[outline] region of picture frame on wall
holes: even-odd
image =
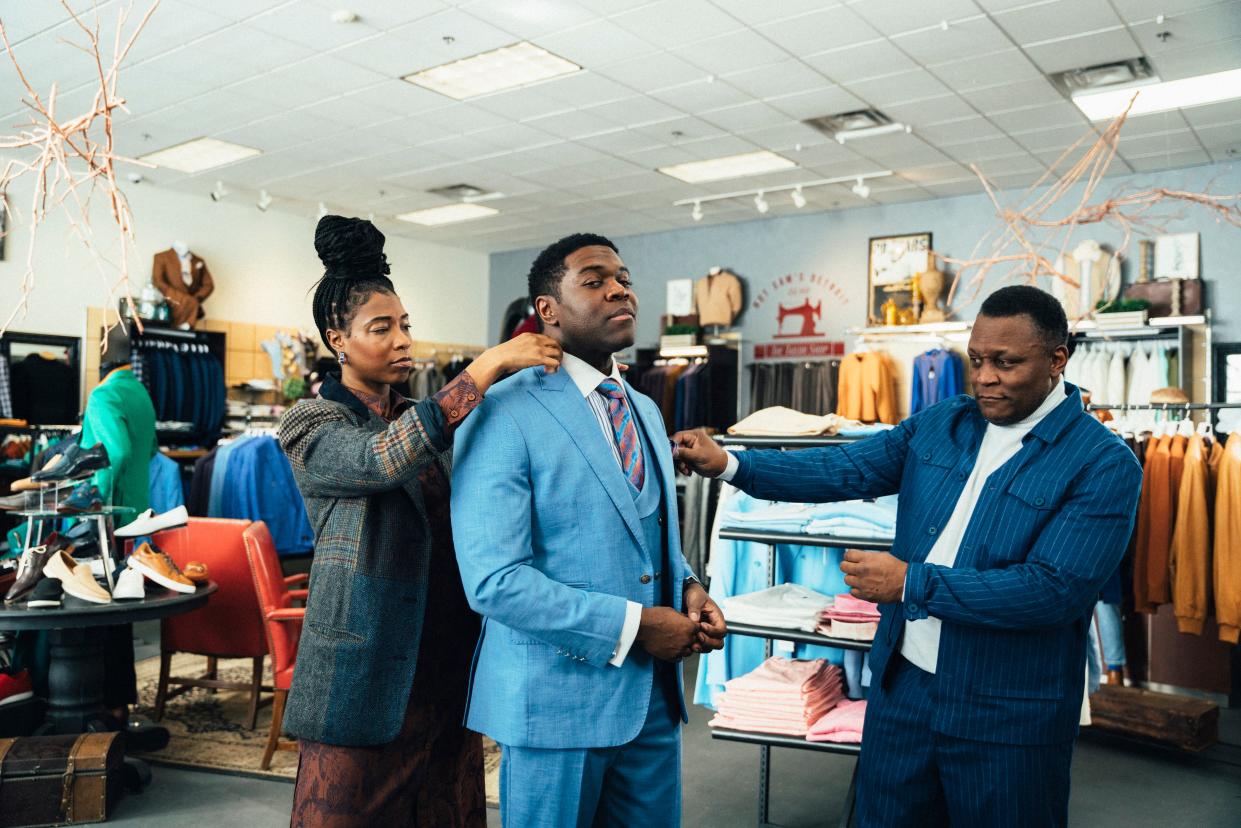
[[[1154,263],[1154,276],[1156,280],[1173,278],[1188,279],[1199,279],[1199,234],[1195,232],[1158,236],[1155,242]]]
[[[913,305],[912,278],[930,269],[930,252],[932,248],[932,232],[876,237],[869,238],[868,267],[868,318],[871,323],[883,323],[883,314],[881,307],[891,298],[900,308],[909,308]]]

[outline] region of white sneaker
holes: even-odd
[[[184,526],[188,521],[188,513],[184,504],[157,516],[151,508],[142,513],[131,523],[115,530],[114,535],[118,537],[126,538],[150,535],[162,530]]]
[[[144,579],[143,574],[126,566],[118,577],[112,595],[115,600],[141,600],[145,598]]]

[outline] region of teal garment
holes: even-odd
[[[157,451],[154,407],[146,389],[129,368],[125,367],[111,372],[89,395],[83,419],[81,443],[87,449],[102,441],[108,453],[110,466],[97,472],[93,479],[105,501],[129,509],[129,513],[117,515],[114,522],[119,526],[150,507],[149,468],[151,459]]]

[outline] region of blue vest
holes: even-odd
[[[651,462],[655,456],[643,428],[638,427],[643,455],[645,472],[642,490],[638,491],[627,479],[629,490],[634,499],[635,505],[641,524],[645,546],[652,557],[655,576],[663,587],[657,592],[659,605],[672,606],[670,589],[674,586],[667,583],[664,574],[668,568],[668,550],[665,515],[666,511],[659,479],[658,464]]]

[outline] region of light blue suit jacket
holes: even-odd
[[[471,683],[466,726],[513,748],[594,748],[618,746],[633,740],[643,728],[652,692],[653,660],[636,642],[621,668],[608,665],[622,633],[627,601],[656,606],[668,577],[672,578],[675,609],[681,610],[682,581],[691,574],[680,549],[672,456],[656,404],[626,384],[626,394],[656,457],[645,456],[647,472],[662,489],[670,572],[663,572],[662,549],[647,549],[632,493],[588,404],[564,370],[550,375],[534,366],[494,386],[456,434],[452,506],[454,540],[466,595],[472,607],[484,617]]]

